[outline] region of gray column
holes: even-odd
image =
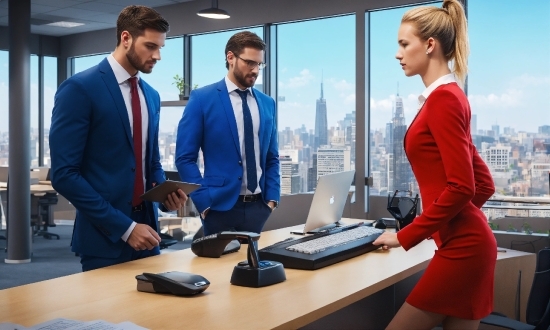
[[[192,88],[191,69],[191,37],[187,35],[183,37],[183,59],[184,63],[183,67],[184,71],[183,74],[184,80],[187,84],[184,88],[184,95],[189,96]]]
[[[8,235],[6,263],[27,263],[31,261],[30,195],[30,78],[30,0],[9,0],[8,16],[9,36],[9,136],[8,219]]]
[[[38,59],[39,62],[38,67],[38,124],[38,162],[38,166],[44,166],[44,149],[45,151],[44,142],[44,133],[45,129],[44,124],[44,56],[41,51],[42,37],[38,37],[40,38],[40,53]]]
[[[370,131],[369,115],[368,110],[370,101],[369,78],[370,74],[367,60],[369,52],[369,35],[367,32],[369,23],[364,10],[360,9],[356,11],[356,81],[356,154],[355,195],[355,203],[351,204],[351,217],[356,218],[364,219],[368,210],[368,188],[365,183],[365,178],[370,175],[370,167],[369,165],[370,153],[369,129]]]

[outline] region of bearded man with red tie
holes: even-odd
[[[160,48],[164,46],[166,33],[169,29],[168,22],[152,9],[144,6],[128,6],[121,11],[117,21],[117,45],[115,51],[96,66],[75,75],[63,82],[56,93],[49,138],[51,159],[51,178],[53,187],[76,207],[77,212],[71,249],[80,256],[83,272],[94,269],[159,254],[158,215],[158,204],[141,200],[139,196],[156,185],[166,181],[161,165],[158,143],[160,100],[159,93],[141,79],[139,72],[150,73],[160,57]],[[163,204],[169,210],[176,210],[188,199],[182,190],[169,195]]]

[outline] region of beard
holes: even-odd
[[[236,65],[234,68],[234,73],[233,71],[236,80],[243,86],[247,88],[254,86],[257,76],[257,74],[255,73],[244,74]],[[252,82],[247,81],[247,78],[253,78]]]
[[[151,73],[152,71],[152,67],[150,68],[146,66],[146,63],[142,63],[141,58],[136,54],[135,49],[135,44],[132,43],[131,47],[130,48],[126,54],[126,57],[129,63],[137,70],[143,73]]]

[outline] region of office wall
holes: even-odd
[[[219,2],[219,7],[229,12],[232,18],[225,20],[207,19],[196,15],[197,11],[211,7],[211,0],[198,0],[189,2],[156,8],[168,21],[171,27],[168,37],[233,29],[242,27],[262,25],[268,23],[278,23],[327,16],[344,14],[382,8],[425,2],[416,0],[340,0],[336,1],[302,0],[298,1],[292,0],[232,0]],[[60,38],[61,57],[72,57],[113,51],[116,41],[116,29],[109,29],[66,36]],[[106,42],[97,42],[101,40]]]
[[[31,50],[31,54],[57,57],[59,53],[59,43],[60,41],[58,37],[46,36],[41,35],[31,34],[30,44]],[[9,28],[1,26],[0,29],[0,50],[9,50]]]

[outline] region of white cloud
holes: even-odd
[[[524,100],[524,91],[519,89],[509,88],[504,93],[498,94],[491,93],[487,95],[475,94],[470,94],[468,98],[471,104],[472,108],[476,108],[480,109],[498,107],[498,108],[507,107],[514,107],[522,104]]]
[[[393,95],[389,97],[384,99],[377,100],[373,98],[370,99],[370,107],[371,111],[379,111],[384,112],[391,111],[394,103],[395,98]]]
[[[292,88],[303,87],[309,84],[314,78],[314,77],[310,72],[308,69],[303,69],[299,74],[298,76],[293,77],[289,78],[287,82],[281,81],[279,82],[279,86],[282,88]]]
[[[344,79],[340,80],[333,79],[329,79],[328,81],[332,86],[332,88],[338,91],[353,91],[355,88],[355,84],[353,83],[348,82]]]
[[[343,97],[345,106],[346,105],[354,105],[356,101],[356,95],[357,94],[353,93],[346,96],[344,95]]]

